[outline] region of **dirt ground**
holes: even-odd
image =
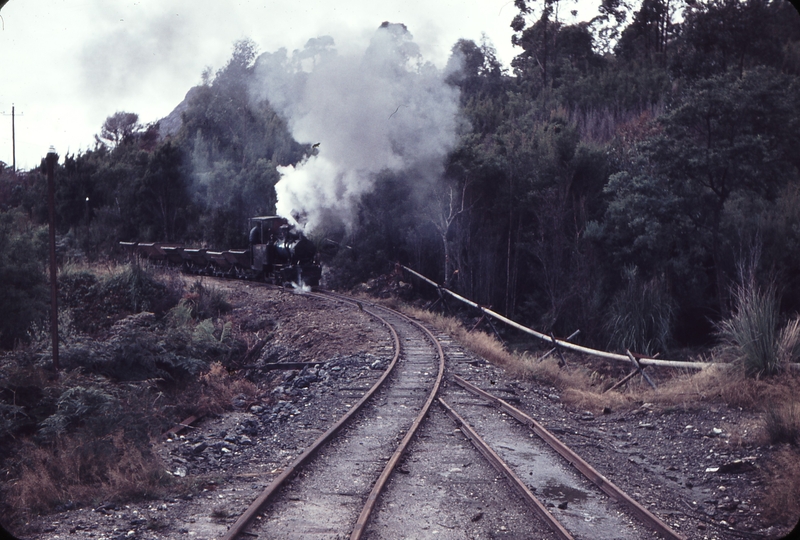
[[[115,539],[128,538],[154,539],[217,538],[276,475],[347,409],[378,376],[392,356],[388,331],[362,311],[298,293],[261,287],[250,283],[207,280],[225,291],[234,308],[230,316],[236,335],[251,345],[259,344],[258,354],[240,360],[240,371],[261,390],[259,401],[234,403],[234,412],[203,420],[180,435],[152,442],[155,451],[180,488],[173,496],[141,501],[97,501],[92,506],[32,517],[15,531],[22,538],[70,539],[77,538]],[[772,523],[764,517],[759,503],[775,472],[770,467],[781,447],[760,445],[756,436],[764,414],[709,401],[677,407],[643,403],[617,410],[589,411],[567,406],[557,388],[508,373],[474,356],[472,363],[462,362],[468,351],[459,353],[461,366],[468,365],[471,380],[527,411],[606,476],[688,538],[707,539],[746,538],[779,538],[788,533],[792,525]],[[292,371],[260,369],[273,362],[321,362],[325,364]]]

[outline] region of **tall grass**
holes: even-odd
[[[791,362],[797,362],[800,357],[800,317],[796,316],[784,326],[780,333],[778,341],[778,355],[781,365],[786,365]]]
[[[644,283],[638,275],[636,267],[627,267],[624,272],[628,285],[617,294],[610,305],[608,318],[605,326],[609,336],[609,347],[620,351],[629,350],[649,355],[667,350],[671,341],[674,318],[674,310],[672,301],[663,284],[658,277]]]
[[[791,526],[796,524],[797,517],[800,513],[800,452],[797,448],[789,447],[784,447],[777,450],[771,463],[767,464],[766,468],[769,476],[776,480],[766,483],[765,491],[759,502],[763,510],[763,518],[769,522]]]
[[[784,403],[782,407],[778,404],[770,404],[767,409],[764,422],[765,431],[770,444],[788,443],[794,445],[800,444],[800,407],[796,401],[789,403]]]
[[[800,322],[796,318],[779,331],[779,301],[774,283],[761,290],[751,278],[738,286],[734,291],[735,308],[731,317],[718,323],[717,333],[726,349],[741,363],[746,374],[753,377],[770,376],[780,373],[786,364],[798,355],[800,348]]]
[[[22,449],[9,465],[15,481],[3,487],[4,502],[13,508],[29,511],[48,511],[62,503],[87,504],[100,500],[125,500],[133,498],[146,497],[164,493],[171,479],[165,472],[165,466],[147,445],[132,441],[120,429],[99,438],[88,438],[71,435],[60,436],[51,446],[40,446],[24,440]]]
[[[202,319],[221,316],[219,314],[231,312],[232,307],[225,293],[221,290],[213,286],[205,286],[200,279],[192,284],[187,300],[191,305],[193,318]]]

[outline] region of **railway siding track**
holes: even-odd
[[[384,540],[412,537],[452,540],[495,538],[537,538],[545,540],[558,538],[532,514],[524,499],[509,487],[504,477],[491,467],[469,442],[453,425],[440,405],[432,408],[401,462],[396,475],[392,475],[365,529],[365,538]],[[436,334],[448,360],[448,370],[463,360],[475,361],[446,335]],[[443,387],[441,394],[448,391]]]
[[[524,425],[529,427],[533,432],[586,478],[610,498],[626,506],[628,511],[665,538],[672,540],[685,540],[683,536],[679,535],[655,515],[632,498],[621,489],[609,480],[530,416],[521,410],[513,406],[506,401],[483,390],[456,375],[453,380],[465,390],[494,404],[504,413],[512,417]]]
[[[684,538],[628,496],[561,443],[534,420],[503,401],[505,405],[547,437],[540,441],[525,425],[518,423],[485,399],[466,392],[456,381],[470,387],[461,377],[451,375],[452,383],[443,388],[439,400],[467,438],[473,441],[485,458],[463,458],[453,460],[452,429],[427,425],[411,448],[404,472],[393,479],[368,531],[368,538],[397,538],[405,526],[428,531],[437,538],[484,538],[500,534],[515,537],[610,539],[665,538],[676,539]],[[442,491],[450,491],[448,483],[473,488],[481,484],[471,475],[490,462],[506,481],[495,475],[493,490],[484,489],[479,501],[472,501],[453,490],[444,497]],[[451,371],[465,373],[482,370],[483,363],[446,338],[442,338]],[[476,430],[446,404],[451,399],[464,414],[476,419]],[[477,528],[474,518],[482,519],[491,513],[494,524]],[[430,424],[437,424],[438,407],[430,415]],[[482,432],[492,445],[482,440],[477,431]],[[530,510],[515,508],[521,501]],[[474,515],[465,514],[464,508],[474,510]]]
[[[487,393],[454,375],[458,385],[449,392],[455,407],[467,420],[460,416],[445,403],[448,412],[483,454],[496,452],[497,456],[488,458],[493,461],[503,460],[497,467],[507,467],[514,472],[506,473],[514,483],[518,479],[540,499],[531,503],[538,515],[557,531],[558,527],[553,521],[563,526],[567,534],[558,531],[561,538],[610,539],[632,539],[658,537],[676,540],[684,538],[614,485],[538,423],[523,412],[497,397]],[[487,408],[485,403],[492,403],[495,407]],[[474,394],[480,396],[479,400],[473,399]],[[549,508],[543,509],[542,502]]]

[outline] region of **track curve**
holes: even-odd
[[[444,356],[433,335],[416,322],[395,311],[374,305],[364,309],[363,304],[338,295],[313,293],[320,296],[355,304],[390,327],[395,337],[395,357],[383,376],[359,402],[309,448],[256,499],[223,538],[228,539],[236,538],[250,528],[271,538],[341,538],[343,534],[353,532],[353,538],[358,538],[369,516],[370,508],[431,404],[438,390],[444,371]]]

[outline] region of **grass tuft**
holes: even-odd
[[[196,410],[202,414],[217,414],[230,409],[232,401],[237,397],[241,398],[247,403],[253,403],[257,402],[258,389],[256,385],[246,379],[234,377],[219,363],[214,363],[207,372],[200,377],[201,388],[199,396],[196,401]]]
[[[793,336],[787,328],[788,333],[783,339],[786,345],[782,346],[777,332],[779,316],[779,304],[774,285],[770,285],[763,291],[751,280],[737,287],[734,293],[736,306],[732,316],[718,324],[717,333],[723,344],[723,348],[731,353],[735,359],[742,364],[745,374],[752,377],[771,376],[780,372],[783,366],[782,347],[785,354],[793,354],[797,345],[792,345],[792,339],[797,339],[797,329]]]
[[[767,467],[767,476],[779,480],[768,483],[763,496],[760,501],[763,510],[762,515],[767,522],[789,526],[795,525],[797,518],[800,513],[800,449],[787,446],[778,450],[773,457],[772,461]]]
[[[610,305],[606,328],[609,335],[609,344],[611,348],[620,351],[631,350],[650,356],[656,353],[667,351],[671,341],[674,318],[674,307],[661,279],[655,278],[647,282],[642,282],[635,267],[627,267],[624,272],[628,285],[617,294]]]
[[[768,406],[765,417],[765,430],[769,444],[787,443],[792,445],[796,445],[800,444],[800,405],[796,402],[792,402],[781,405],[772,405]]]
[[[205,319],[215,317],[219,317],[221,314],[230,312],[232,308],[224,292],[213,286],[209,287],[204,285],[202,281],[198,279],[191,285],[187,299],[192,309],[192,316],[197,319]]]
[[[152,496],[162,493],[170,480],[158,458],[147,449],[128,440],[121,430],[97,440],[71,436],[59,437],[52,448],[30,444],[12,466],[17,480],[3,494],[8,505],[14,508],[23,508],[29,511],[45,511],[62,504],[88,504],[96,500],[122,500]]]
[[[778,340],[778,353],[779,363],[784,366],[791,362],[798,362],[800,359],[800,317],[795,317],[784,326],[779,335]]]

